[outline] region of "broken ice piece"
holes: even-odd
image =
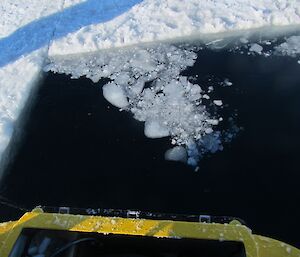
[[[112,82],[103,86],[103,95],[105,99],[113,105],[120,108],[124,108],[129,105],[127,98],[123,89],[114,83]]]
[[[169,130],[166,126],[162,125],[159,121],[155,120],[148,120],[145,122],[145,126],[144,131],[145,135],[149,138],[160,138],[169,136]]]
[[[214,100],[213,103],[218,106],[222,106],[223,103],[222,100]]]
[[[247,38],[243,37],[241,39],[240,37],[240,42],[244,44],[247,44],[249,42]]]
[[[165,155],[165,159],[169,161],[178,161],[186,163],[187,159],[187,153],[185,148],[181,146],[176,146],[166,151]]]
[[[233,83],[228,80],[230,79],[225,79],[224,82],[223,82],[225,86],[231,86]]]
[[[249,48],[250,53],[251,52],[255,52],[259,54],[261,54],[263,49],[264,48],[260,45],[256,43],[250,45],[252,46]]]

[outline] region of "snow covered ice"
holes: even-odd
[[[182,70],[193,64],[196,57],[192,50],[175,47],[169,42],[191,39],[204,40],[211,38],[212,45],[222,45],[222,39],[232,34],[241,34],[241,44],[248,44],[247,37],[243,37],[246,30],[254,30],[266,27],[270,29],[277,28],[284,31],[300,25],[300,5],[298,0],[268,0],[206,1],[190,0],[186,1],[174,0],[105,0],[101,1],[91,0],[55,0],[42,3],[38,0],[24,1],[2,0],[0,6],[0,160],[9,143],[21,112],[39,80],[41,72],[47,59],[54,61],[46,68],[73,75],[74,78],[84,75],[96,82],[101,78],[107,77],[113,80],[103,88],[103,95],[109,102],[118,107],[132,112],[136,119],[145,122],[145,134],[151,137],[160,137],[170,135],[174,144],[185,146],[189,157],[187,163],[198,163],[199,148],[208,140],[217,142],[210,149],[221,149],[214,128],[216,121],[205,109],[200,100],[209,98],[208,92],[202,92],[201,86],[193,84],[179,74]],[[275,49],[277,54],[295,56],[299,61],[299,35],[288,39]],[[137,45],[149,42],[157,42],[157,46],[146,47]],[[251,49],[256,53],[262,52],[257,46]],[[108,50],[116,47],[125,47],[122,49]],[[68,54],[77,56],[74,61]],[[161,41],[169,41],[159,45]],[[187,115],[180,115],[181,111]]]

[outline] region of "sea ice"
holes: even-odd
[[[146,119],[144,132],[147,137],[152,138],[157,138],[166,137],[170,135],[169,129],[165,125],[161,124],[161,121],[153,120],[147,120]]]
[[[286,41],[275,48],[276,53],[281,55],[285,55],[293,57],[295,57],[298,55],[300,55],[300,36],[292,36],[288,38],[287,37]]]
[[[113,105],[120,108],[124,108],[128,105],[128,101],[124,91],[123,88],[112,82],[113,83],[109,83],[103,86],[103,95],[105,99]]]
[[[263,48],[262,46],[256,43],[253,43],[249,49],[250,52],[254,52],[258,54],[262,54]]]
[[[105,77],[111,80],[103,88],[104,97],[115,106],[131,112],[137,120],[145,122],[144,134],[150,138],[157,138],[170,136],[173,144],[186,148],[188,164],[197,165],[200,153],[205,153],[216,149],[211,147],[211,140],[217,137],[214,131],[214,127],[219,124],[219,120],[211,116],[202,102],[202,98],[209,99],[208,94],[214,89],[210,87],[207,93],[198,85],[189,81],[187,77],[180,75],[181,71],[193,65],[197,56],[192,47],[160,43],[152,46],[138,46],[126,49],[121,49],[109,51],[103,51],[97,54],[75,56],[57,57],[52,58],[45,69],[57,72],[71,74],[74,79],[84,75],[96,82]],[[215,135],[209,142],[209,149],[206,148],[204,137],[211,134]],[[218,106],[223,105],[220,99],[213,102]]]
[[[223,103],[222,100],[214,100],[213,103],[218,106],[222,106]]]
[[[184,162],[184,164],[187,160],[187,152],[185,148],[181,146],[176,146],[166,151],[165,155],[165,159],[171,161],[177,161]]]
[[[192,0],[187,1],[175,0],[108,0],[104,1],[90,0],[54,0],[42,3],[38,0],[1,0],[0,5],[0,154],[0,159],[10,140],[17,120],[32,90],[39,80],[42,67],[47,56],[61,64],[59,68],[49,65],[50,69],[69,74],[74,78],[84,75],[96,82],[105,77],[112,79],[112,84],[104,86],[103,93],[106,99],[116,106],[132,112],[135,118],[141,121],[157,120],[169,129],[170,136],[175,144],[187,146],[198,141],[216,126],[206,120],[214,120],[203,105],[202,99],[209,100],[208,92],[204,92],[199,85],[193,85],[185,76],[180,76],[180,72],[193,64],[196,57],[194,52],[173,46],[143,47],[134,46],[141,43],[180,39],[190,37],[201,40],[211,35],[217,35],[210,40],[214,45],[222,46],[225,34],[238,33],[242,43],[248,42],[246,29],[270,28],[279,27],[285,30],[285,26],[300,25],[300,7],[298,1],[243,0],[231,1],[221,0],[217,1],[211,0],[204,1]],[[277,52],[286,55],[299,55],[299,36],[290,38],[277,48]],[[59,55],[76,54],[82,55],[87,52],[88,58],[77,56],[78,60],[71,59],[68,63],[68,57],[59,58]],[[116,49],[97,55],[96,50],[133,46],[132,50]],[[188,163],[197,163],[197,158],[190,157]],[[260,47],[254,46],[254,52],[261,53]],[[189,151],[189,156],[196,155],[196,151]]]
[[[184,1],[180,0],[144,0],[126,12],[113,19],[104,22],[96,23],[86,26],[52,42],[49,51],[49,55],[58,55],[83,53],[116,47],[121,47],[143,43],[167,40],[172,40],[184,37],[193,37],[199,39],[203,39],[209,34],[214,34],[226,32],[240,32],[241,38],[245,38],[243,31],[265,27],[273,28],[277,26],[292,25],[300,24],[300,6],[298,0],[217,0],[207,0],[205,1],[193,0]],[[132,1],[111,0],[117,8],[120,1],[124,5]],[[82,3],[84,0],[74,0],[70,2]],[[65,21],[62,25],[62,29],[68,25]],[[214,40],[221,38],[218,34]],[[89,18],[82,15],[83,20]]]
[[[232,86],[233,84],[233,83],[229,81],[230,80],[226,78],[223,83],[225,86]]]

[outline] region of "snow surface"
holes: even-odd
[[[253,29],[269,26],[300,25],[300,7],[299,0],[208,0],[204,1],[192,0],[185,1],[177,0],[56,0],[49,1],[31,0],[1,0],[0,5],[0,150],[0,160],[12,136],[16,123],[27,100],[38,81],[46,58],[57,61],[59,55],[90,53],[103,49],[128,46],[152,41],[171,40],[189,37],[200,39],[209,34],[222,33],[229,34],[240,30]],[[193,64],[195,57],[193,51],[177,48],[168,44],[148,48],[142,47],[134,52],[130,64],[127,50],[119,50],[114,54],[101,52],[101,69],[94,68],[87,72],[85,60],[91,60],[92,56],[77,60],[81,66],[76,67],[67,62],[65,67],[60,59],[56,65],[49,66],[51,69],[75,75],[83,74],[97,82],[101,77],[110,77],[115,84],[106,85],[103,89],[104,97],[118,107],[127,109],[133,113],[135,118],[151,125],[154,121],[162,127],[167,127],[176,144],[186,144],[188,152],[190,164],[198,161],[190,157],[199,154],[199,145],[206,141],[212,142],[211,150],[220,149],[216,133],[212,133],[212,127],[217,122],[202,108],[201,97],[210,98],[199,86],[191,84],[185,77],[179,76],[180,71]],[[291,38],[276,51],[286,55],[297,55],[298,38]],[[183,109],[188,115],[179,120],[175,119]],[[159,113],[148,104],[154,103],[163,111]],[[153,81],[150,88],[144,88],[145,83]],[[145,131],[151,131],[152,135],[157,134],[148,127]],[[222,38],[213,43],[222,42]],[[119,66],[126,63],[128,67]],[[171,115],[167,114],[171,110]]]
[[[176,38],[193,36],[198,37],[207,34],[258,28],[265,26],[274,26],[293,25],[300,24],[300,7],[299,0],[207,0],[205,1],[193,0],[184,1],[180,0],[145,0],[118,17],[104,23],[94,24],[85,27],[53,42],[50,48],[50,55],[70,54],[94,51],[105,48],[118,47],[126,46],[144,42],[150,42],[162,40],[172,40]]]

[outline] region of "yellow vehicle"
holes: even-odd
[[[256,235],[238,219],[228,217],[202,216],[192,215],[188,216],[155,214],[129,211],[97,210],[90,209],[83,211],[60,208],[56,209],[39,207],[30,212],[25,213],[19,220],[0,224],[0,257],[7,257],[121,257],[148,257],[152,256],[165,257],[248,257],[300,257],[300,250],[284,243],[262,236]]]

